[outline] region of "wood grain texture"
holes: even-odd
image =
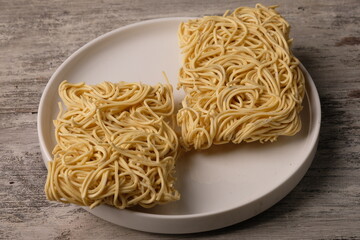
[[[222,229],[205,233],[178,236],[151,234],[131,230],[108,223],[90,214],[81,208],[47,201],[43,191],[46,175],[46,169],[42,161],[37,136],[36,121],[38,104],[43,90],[48,80],[56,69],[70,54],[89,41],[109,31],[128,24],[154,18],[184,16],[217,15],[241,5],[253,6],[257,1],[206,1],[186,0],[168,1],[164,0],[138,1],[81,0],[72,2],[60,0],[50,1],[0,0],[0,188],[0,239],[182,239],[186,238],[211,239],[360,239],[360,33],[360,2],[355,0],[343,1],[284,1],[266,1],[266,4],[279,4],[282,15],[291,23],[294,52],[312,75],[320,95],[322,107],[322,123],[319,146],[313,164],[303,179],[293,191],[276,205],[263,213],[247,221]]]

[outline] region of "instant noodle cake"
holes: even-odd
[[[192,19],[180,25],[178,34],[183,57],[183,63],[180,69],[178,87],[184,89],[186,96],[182,103],[183,107],[177,115],[177,121],[181,129],[181,143],[187,149],[206,149],[214,144],[218,144],[260,141],[260,142],[275,141],[280,135],[291,136],[297,133],[301,128],[300,113],[305,90],[305,80],[298,59],[291,53],[289,34],[290,27],[287,21],[276,12],[274,7],[267,7],[257,4],[255,8],[243,7],[237,9],[231,13],[226,12],[223,16],[208,16],[198,19]]]
[[[174,107],[172,88],[169,84],[152,86],[138,83],[116,83],[104,82],[100,84],[91,86],[83,83],[73,84],[63,81],[59,87],[59,94],[67,109],[63,109],[60,102],[60,113],[54,122],[55,128],[55,135],[57,143],[53,151],[54,159],[48,164],[48,174],[45,189],[47,199],[68,203],[72,203],[92,208],[100,204],[108,204],[120,209],[137,205],[144,207],[149,207],[177,200],[181,197],[174,187],[174,168],[178,153],[178,138],[169,124],[170,117],[173,113]]]

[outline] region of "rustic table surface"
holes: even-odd
[[[322,106],[322,124],[318,149],[313,163],[303,179],[292,192],[270,209],[247,221],[222,229],[203,233],[183,235],[169,235],[151,234],[128,229],[109,223],[96,217],[79,207],[46,201],[43,189],[47,172],[41,157],[36,127],[38,106],[43,89],[58,66],[72,53],[87,42],[109,31],[125,25],[149,19],[180,16],[220,15],[228,9],[233,9],[241,5],[254,7],[255,1],[212,1],[180,0],[175,1],[157,0],[146,1],[134,0],[119,1],[107,0],[55,1],[0,0],[0,188],[0,239],[174,239],[178,238],[225,239],[360,239],[360,94],[360,1],[338,1],[334,0],[308,1],[266,1],[266,4],[280,4],[279,12],[292,24],[292,32],[294,52],[312,75],[318,90]]]

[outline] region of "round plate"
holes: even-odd
[[[311,163],[316,150],[321,118],[320,103],[316,88],[308,72],[303,68],[307,81],[302,118],[303,128],[295,137],[280,137],[277,142],[264,144],[254,143],[232,144],[217,146],[205,151],[191,152],[185,154],[177,161],[177,187],[181,194],[181,200],[149,209],[137,208],[120,210],[104,205],[88,211],[99,217],[116,224],[137,230],[160,233],[191,233],[211,230],[235,224],[254,216],[270,207],[291,191],[304,175]],[[59,98],[57,93],[58,85],[65,79],[72,83],[84,81],[88,84],[95,84],[104,81],[119,82],[117,81],[140,82],[151,84],[165,81],[162,74],[164,70],[173,86],[176,104],[180,103],[185,93],[176,90],[177,77],[181,62],[181,58],[177,35],[179,23],[187,18],[166,18],[142,22],[126,26],[108,33],[90,42],[71,55],[56,71],[46,86],[40,102],[38,114],[38,129],[41,151],[45,163],[52,160],[51,152],[56,143],[52,121],[57,115]]]

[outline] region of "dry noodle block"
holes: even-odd
[[[179,194],[174,187],[174,168],[178,153],[178,138],[170,126],[169,121],[174,109],[172,88],[169,84],[152,86],[138,83],[116,83],[104,82],[98,85],[90,86],[83,83],[73,84],[63,81],[59,88],[59,94],[67,109],[63,110],[60,103],[60,113],[54,122],[57,144],[53,150],[54,160],[49,162],[48,175],[45,190],[48,199],[62,202],[94,207],[100,204],[109,204],[121,209],[127,207],[138,205],[145,207],[150,207],[179,199]]]
[[[186,96],[182,103],[183,107],[177,115],[177,120],[181,130],[181,143],[187,149],[207,149],[213,144],[236,143],[258,141],[263,142],[274,141],[281,135],[291,136],[297,133],[301,128],[300,114],[304,92],[304,76],[299,66],[299,61],[292,53],[290,49],[291,39],[289,39],[289,24],[275,11],[275,7],[265,7],[259,4],[255,8],[243,7],[237,9],[230,14],[226,13],[222,16],[208,16],[198,19],[193,19],[181,24],[178,33],[183,56],[183,63],[179,76],[179,87],[184,89]]]

